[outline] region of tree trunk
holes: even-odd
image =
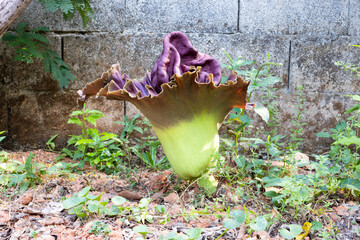
[[[33,0],[0,0],[0,38],[2,37],[13,22],[23,11],[30,3]]]

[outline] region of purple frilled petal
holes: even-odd
[[[156,62],[151,73],[147,73],[145,77],[140,81],[130,79],[127,75],[122,73],[119,65],[113,65],[111,69],[103,76],[87,88],[86,94],[90,95],[94,94],[103,87],[107,86],[109,92],[115,92],[120,90],[128,92],[132,98],[141,98],[149,96],[157,96],[162,90],[161,84],[169,83],[174,75],[176,74],[180,76],[189,71],[193,71],[199,67],[201,67],[201,71],[197,71],[197,77],[195,81],[198,83],[210,83],[212,80],[215,86],[220,85],[221,77],[221,67],[215,58],[197,51],[192,45],[188,37],[183,32],[172,32],[165,37],[163,41],[163,51]],[[236,75],[232,74],[228,80],[235,81]]]
[[[209,76],[210,72],[213,76],[213,81],[216,86],[220,84],[221,78],[221,67],[215,58],[197,51],[192,45],[188,37],[183,32],[172,32],[165,37],[163,43],[163,51],[159,58],[156,62],[151,74],[151,85],[157,93],[161,93],[161,85],[170,81],[170,79],[174,74],[181,75],[185,72],[189,71],[189,67],[196,67],[201,66],[202,70],[196,81],[202,83],[207,83],[210,81]]]

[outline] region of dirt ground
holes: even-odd
[[[287,224],[279,221],[269,227],[267,231],[249,232],[244,224],[223,234],[225,230],[223,222],[228,210],[244,210],[244,206],[254,215],[263,211],[256,201],[240,199],[234,195],[237,189],[223,182],[214,198],[206,198],[194,184],[183,183],[179,181],[174,173],[168,170],[164,171],[152,171],[144,168],[128,178],[107,175],[85,164],[83,171],[78,173],[51,175],[42,175],[42,182],[34,188],[28,189],[24,194],[11,193],[12,189],[2,196],[0,202],[0,239],[42,239],[46,240],[61,239],[135,239],[142,236],[134,231],[134,227],[145,224],[148,228],[145,239],[158,239],[162,236],[166,236],[172,232],[185,236],[188,229],[201,228],[201,239],[285,239],[279,235],[279,230]],[[139,202],[142,198],[152,198],[148,206],[148,214],[153,216],[153,222],[138,222],[130,214],[118,216],[103,216],[92,214],[89,218],[80,220],[76,215],[69,215],[62,205],[62,200],[71,196],[87,186],[91,187],[91,194],[96,195],[103,193],[101,199],[111,199],[116,196],[121,196],[129,200],[123,205],[130,208],[138,206]],[[328,239],[360,239],[360,206],[357,201],[344,201],[340,199],[333,199],[331,206],[319,214],[323,206],[319,206],[308,219],[321,220],[324,224],[324,228],[334,229],[334,234]],[[32,160],[47,165],[53,164],[58,154],[41,150],[31,151],[37,156]],[[107,226],[109,230],[108,234],[97,235],[90,232],[95,221],[103,221]],[[9,158],[25,162],[29,152],[11,152]],[[160,214],[155,211],[157,205],[163,205],[166,209],[165,213]],[[305,239],[326,239],[316,236],[311,231]],[[287,223],[303,224],[289,216]],[[268,198],[260,201],[270,201]],[[71,162],[70,158],[64,160]]]

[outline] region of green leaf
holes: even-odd
[[[340,183],[340,187],[343,188],[348,188],[348,189],[360,191],[360,180],[358,179],[347,178],[345,179],[341,179]]]
[[[256,103],[256,105],[254,109],[255,112],[259,115],[260,115],[263,120],[267,123],[269,119],[269,112],[267,108],[265,107],[260,103]]]
[[[82,189],[78,194],[79,197],[85,197],[89,192],[91,188],[92,187],[86,187]]]
[[[47,12],[48,11],[54,12],[58,9],[59,5],[56,0],[40,0],[40,2],[43,2],[45,6]]]
[[[166,212],[166,207],[163,205],[157,205],[155,208],[156,211],[163,214],[164,213]]]
[[[60,5],[59,6],[62,12],[65,12],[63,13],[68,14],[70,12],[74,12],[74,7],[71,1],[72,0],[62,0]]]
[[[254,219],[254,223],[252,223],[250,224],[250,228],[256,231],[263,231],[265,230],[267,225],[267,220],[262,216],[260,216]]]
[[[239,210],[235,210],[230,213],[230,214],[232,217],[233,218],[229,218],[225,219],[223,224],[225,228],[230,229],[234,229],[240,226],[245,220],[245,215],[244,211]]]
[[[87,207],[90,212],[95,213],[98,211],[99,207],[99,201],[91,201],[88,205]]]
[[[21,33],[23,33],[27,27],[28,23],[24,22],[19,22],[16,27],[16,32]]]
[[[121,213],[120,209],[117,207],[113,205],[110,207],[110,209],[107,215],[111,216],[115,216]]]
[[[343,137],[334,142],[333,144],[338,144],[345,145],[347,146],[352,144],[359,145],[360,145],[360,138],[359,138],[355,136],[350,136],[352,137]]]
[[[280,235],[287,239],[292,239],[296,237],[297,235],[301,234],[302,230],[302,227],[298,225],[294,224],[293,224],[289,225],[289,227],[290,231],[286,229],[280,229]]]
[[[74,207],[82,203],[82,199],[78,197],[72,196],[71,197],[65,200],[64,200],[62,204],[65,209],[69,209]]]
[[[202,229],[200,228],[192,228],[194,229],[189,229],[185,231],[187,236],[188,236],[189,239],[193,239],[196,240],[201,239],[201,235]]]
[[[76,118],[70,118],[67,123],[70,124],[75,124],[81,126],[83,125],[82,121],[80,119]]]
[[[321,230],[323,228],[323,224],[320,222],[316,221],[312,221],[311,224],[311,229],[314,230]]]
[[[126,202],[127,201],[124,197],[118,196],[116,196],[111,199],[112,203],[118,206],[119,206]]]
[[[274,191],[266,191],[268,192],[264,192],[263,194],[268,197],[273,198],[279,196],[280,194]]]
[[[151,202],[151,198],[142,198],[139,203],[139,207],[141,208],[145,208],[147,206],[149,206],[147,205]]]
[[[236,157],[235,156],[234,160],[237,165],[239,168],[243,168],[244,167],[246,163],[246,158],[242,155],[240,155]]]
[[[92,139],[79,139],[81,140],[77,141],[75,145],[89,144],[94,143],[96,142]]]
[[[356,105],[344,112],[346,113],[350,113],[356,111],[360,109],[360,104]]]
[[[360,95],[350,95],[348,96],[353,98],[353,100],[358,101],[360,101]]]
[[[74,208],[73,208],[75,213],[79,218],[83,218],[86,217],[87,214],[84,212],[83,211],[83,207],[84,207],[82,203],[81,205],[77,206]]]
[[[321,137],[326,138],[331,137],[331,134],[327,132],[320,132],[316,134],[317,137]]]
[[[103,194],[102,192],[101,194],[100,194],[97,196],[91,194],[87,194],[86,198],[90,200],[95,200],[100,201],[101,197]]]
[[[144,225],[139,225],[135,227],[134,226],[133,231],[142,235],[145,235],[151,232],[148,231],[148,227]]]
[[[85,118],[85,120],[86,120],[90,123],[94,125],[96,128],[96,121],[100,118],[104,116],[104,114],[91,114],[91,115]]]

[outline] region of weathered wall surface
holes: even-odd
[[[304,88],[304,113],[307,124],[304,136],[306,140],[304,147],[311,149],[324,147],[325,142],[314,135],[316,133],[334,126],[339,117],[353,103],[345,96],[349,94],[360,94],[360,82],[333,64],[338,60],[358,63],[360,59],[360,51],[348,44],[359,44],[360,36],[360,2],[356,0],[269,0],[265,1],[243,0],[210,0],[206,1],[194,0],[147,1],[143,0],[114,0],[94,1],[95,16],[93,21],[85,30],[79,17],[69,22],[62,20],[61,13],[47,13],[38,1],[34,0],[18,20],[29,22],[30,27],[47,26],[51,29],[49,36],[55,49],[71,67],[78,80],[66,90],[59,89],[58,84],[43,72],[41,62],[29,65],[13,62],[14,50],[0,42],[0,130],[8,130],[6,147],[41,147],[53,134],[59,134],[56,143],[60,146],[65,144],[69,134],[78,134],[79,128],[66,124],[69,114],[76,109],[77,90],[82,88],[84,84],[97,78],[114,63],[120,63],[123,71],[133,78],[141,78],[153,65],[162,50],[162,39],[167,33],[177,30],[187,33],[195,47],[199,50],[215,57],[221,62],[226,62],[226,57],[221,49],[228,51],[233,57],[242,56],[249,60],[255,60],[260,64],[266,60],[266,54],[270,53],[273,61],[284,65],[275,69],[275,74],[283,79],[276,94],[280,105],[281,133],[288,133],[291,122],[291,115],[295,114],[296,100],[296,87],[301,84]],[[101,131],[117,132],[120,127],[112,122],[122,120],[125,113],[129,115],[138,112],[128,103],[100,100],[90,100],[87,107],[102,110],[107,116],[98,123]],[[258,93],[254,95],[259,99],[261,93]]]

